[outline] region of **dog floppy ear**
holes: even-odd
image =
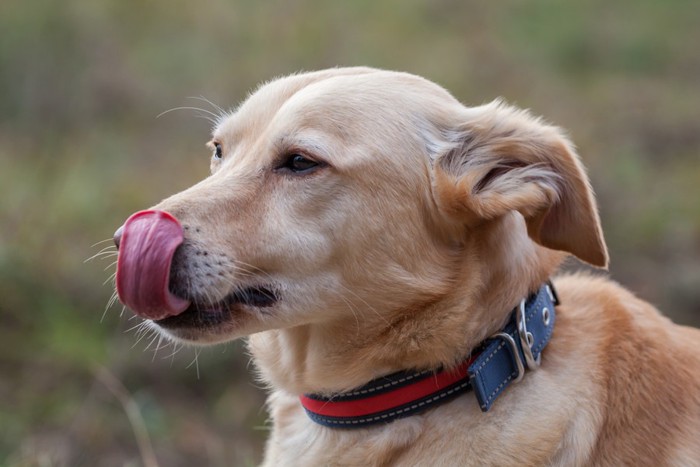
[[[583,168],[571,144],[558,128],[546,125],[526,112],[495,101],[490,104],[465,110],[457,127],[442,131],[442,152],[434,157],[436,201],[448,215],[462,219],[468,224],[474,225],[484,220],[493,219],[513,210],[519,211],[525,218],[529,236],[536,242],[547,248],[566,251],[595,266],[607,268],[608,256],[592,191]]]

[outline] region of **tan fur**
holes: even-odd
[[[249,347],[263,379],[271,387],[269,406],[272,428],[264,463],[269,466],[358,465],[491,465],[495,466],[588,465],[700,465],[700,331],[675,326],[651,307],[609,280],[577,274],[555,280],[561,299],[552,341],[544,352],[541,367],[507,389],[488,414],[480,411],[472,393],[429,411],[382,426],[350,431],[324,428],[309,421],[297,399],[302,392],[330,393],[351,389],[389,372],[455,365],[504,323],[511,308],[553,274],[568,252],[596,266],[606,266],[608,259],[593,196],[579,158],[560,130],[500,102],[466,108],[439,86],[413,75],[353,67],[291,76],[266,84],[216,126],[212,139],[223,146],[224,159],[212,161],[212,176],[155,206],[173,213],[186,227],[186,241],[208,254],[194,270],[188,256],[174,273],[187,276],[191,294],[215,302],[228,294],[232,288],[274,283],[280,300],[270,308],[237,305],[227,321],[215,327],[165,329],[172,338],[209,344],[249,335]],[[328,165],[298,176],[276,170],[283,158],[295,152]]]

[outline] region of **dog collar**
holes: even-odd
[[[432,370],[419,372],[405,371],[378,378],[353,391],[326,396],[307,394],[300,396],[301,403],[311,420],[324,426],[336,428],[365,427],[391,421],[421,412],[446,402],[463,393],[473,390],[482,411],[488,411],[498,396],[513,382],[517,383],[523,378],[526,369],[535,370],[540,366],[541,352],[550,340],[555,320],[555,306],[560,303],[552,285],[549,281],[536,292],[525,299],[513,310],[506,326],[481,344],[470,357],[455,368]]]

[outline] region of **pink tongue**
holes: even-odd
[[[137,315],[149,319],[157,320],[180,314],[189,307],[190,302],[174,295],[169,290],[169,279],[172,260],[176,249],[183,241],[183,231],[179,221],[165,211],[147,210],[138,212],[129,217],[124,225],[120,243],[116,279],[117,291],[121,302],[134,311]]]

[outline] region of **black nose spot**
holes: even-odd
[[[119,248],[121,239],[123,232],[124,226],[122,226],[118,228],[114,234],[113,239],[116,247]]]

